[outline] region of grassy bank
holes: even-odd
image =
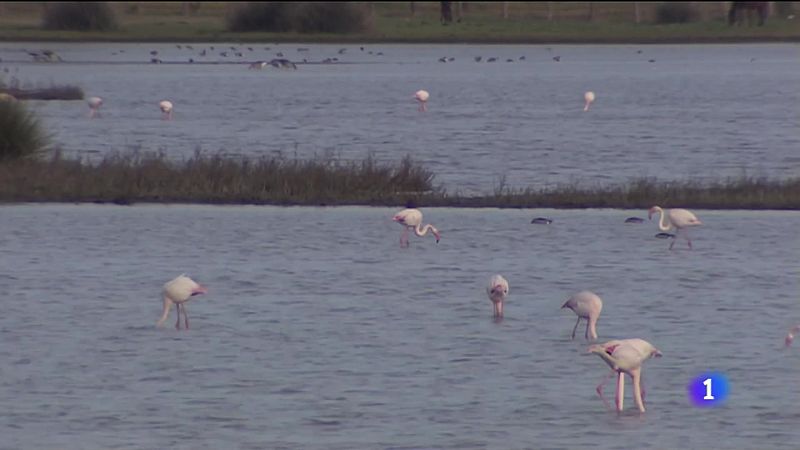
[[[456,21],[444,26],[439,23],[439,2],[415,2],[413,14],[409,2],[385,3],[380,2],[362,3],[370,12],[371,29],[367,32],[354,34],[234,33],[226,31],[225,17],[237,6],[214,2],[203,3],[196,9],[188,9],[182,2],[114,3],[120,26],[118,30],[100,32],[50,31],[41,29],[42,3],[26,2],[15,3],[5,2],[0,7],[0,40],[11,41],[179,42],[245,42],[400,43],[651,43],[800,41],[800,18],[790,20],[776,12],[768,20],[766,26],[728,26],[724,21],[725,11],[720,2],[695,2],[696,20],[687,23],[656,25],[656,10],[658,2],[640,2],[640,21],[636,24],[633,4],[596,2],[509,2],[508,17],[504,18],[502,3],[463,2],[463,8],[454,10]]]
[[[46,160],[27,159],[0,164],[0,202],[105,202],[128,204],[143,202],[172,203],[307,205],[353,205],[400,206],[412,203],[420,207],[435,206],[519,208],[603,208],[644,209],[656,204],[666,207],[678,206],[703,209],[800,209],[800,179],[778,181],[744,178],[709,184],[690,182],[658,182],[654,180],[641,180],[618,186],[579,187],[566,185],[544,190],[501,188],[490,194],[472,197],[450,194],[434,185],[434,175],[407,157],[394,164],[379,164],[370,157],[358,162],[344,162],[323,158],[307,161],[266,158],[252,160],[198,155],[180,163],[170,162],[162,155],[134,153],[109,157],[97,164],[90,165],[56,155]]]

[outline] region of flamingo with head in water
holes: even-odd
[[[687,228],[702,225],[702,222],[691,212],[685,209],[676,208],[670,209],[666,213],[660,206],[654,206],[649,210],[648,217],[652,221],[652,216],[660,212],[659,229],[664,232],[669,231],[672,227],[676,228],[675,238],[668,248],[672,249],[678,236],[682,235],[687,241],[690,250],[692,247],[691,240],[688,234]]]
[[[160,110],[162,111],[162,120],[172,120],[173,103],[167,100],[164,100],[159,103]]]
[[[419,102],[419,112],[423,112],[427,111],[427,102],[430,96],[428,91],[424,90],[420,90],[415,93],[413,98]]]
[[[397,222],[404,226],[404,230],[401,236],[400,241],[401,247],[408,247],[409,245],[408,235],[410,230],[414,231],[416,235],[421,237],[426,235],[428,231],[431,231],[438,243],[440,239],[440,233],[433,225],[429,224],[422,227],[422,213],[417,209],[404,209],[393,216],[393,221]]]
[[[790,329],[786,337],[785,338],[785,346],[787,347],[791,346],[796,334],[800,331],[800,324]]]
[[[601,298],[594,293],[588,290],[579,292],[571,297],[562,305],[562,309],[567,308],[571,309],[578,317],[571,337],[574,341],[577,328],[581,319],[586,319],[587,323],[586,327],[585,338],[593,340],[597,339],[596,324],[602,309],[603,304]]]
[[[609,406],[602,393],[603,386],[613,375],[617,373],[616,411],[622,413],[624,394],[624,374],[630,375],[634,390],[634,400],[640,412],[645,412],[644,401],[644,390],[641,385],[641,365],[648,359],[652,357],[661,357],[662,353],[647,341],[640,339],[627,339],[623,340],[615,340],[590,346],[587,352],[596,354],[601,357],[612,370],[597,387],[596,391],[608,408]]]
[[[180,329],[180,323],[181,311],[183,311],[185,329],[189,328],[188,316],[186,313],[186,302],[194,296],[208,293],[207,289],[196,282],[184,274],[182,274],[164,285],[162,294],[164,306],[162,316],[156,326],[160,326],[168,317],[172,304],[175,304],[177,315],[176,329]]]
[[[590,106],[594,101],[595,100],[595,96],[594,92],[590,91],[589,91],[584,94],[585,104],[584,111],[588,111]]]
[[[89,118],[93,118],[99,115],[99,109],[103,103],[103,99],[100,97],[90,97],[87,102],[90,109]]]
[[[503,303],[509,292],[509,286],[508,282],[505,278],[498,274],[493,276],[490,280],[489,285],[487,288],[487,293],[493,305],[495,318],[503,318]]]

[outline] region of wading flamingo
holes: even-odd
[[[785,338],[785,346],[788,347],[791,345],[794,339],[796,333],[800,332],[800,325],[797,325],[790,330]]]
[[[493,276],[490,280],[489,286],[487,288],[487,293],[493,305],[495,318],[503,318],[503,303],[509,292],[509,286],[508,282],[505,278],[498,274]]]
[[[673,248],[678,236],[682,235],[687,241],[689,249],[693,248],[686,228],[690,227],[702,225],[702,222],[691,212],[685,209],[676,208],[670,209],[665,213],[661,207],[657,206],[653,206],[648,213],[648,218],[652,221],[652,216],[657,213],[661,214],[658,226],[660,230],[664,232],[669,231],[672,227],[676,228],[675,238],[670,245],[669,249]]]
[[[429,229],[435,237],[438,244],[440,237],[440,233],[433,225],[429,224],[422,227],[422,213],[416,209],[406,209],[394,214],[393,221],[397,222],[404,226],[404,230],[401,236],[400,241],[401,247],[408,247],[409,245],[408,235],[410,230],[414,231],[416,235],[421,237],[426,235]]]
[[[164,307],[162,316],[156,325],[159,326],[168,318],[169,311],[173,303],[175,303],[177,315],[176,329],[180,329],[180,321],[181,311],[183,311],[185,329],[189,328],[188,316],[186,313],[186,307],[185,303],[193,296],[207,293],[207,289],[196,282],[184,274],[182,274],[164,285],[163,290],[163,297]]]
[[[89,118],[93,118],[99,115],[99,109],[103,103],[103,99],[100,97],[90,97],[88,100],[88,105],[90,109]]]
[[[611,408],[602,393],[602,387],[616,372],[617,376],[617,389],[615,401],[617,412],[623,412],[624,388],[624,375],[628,374],[632,380],[634,391],[634,400],[640,412],[645,412],[644,401],[644,390],[641,386],[641,365],[648,359],[652,357],[661,357],[662,353],[651,344],[641,339],[627,339],[623,340],[613,340],[605,343],[590,346],[587,352],[597,354],[609,365],[611,371],[597,387],[596,391],[607,407]]]
[[[173,103],[167,100],[164,100],[159,103],[160,110],[162,111],[162,119],[165,120],[170,120],[172,119]]]
[[[585,104],[584,111],[588,111],[591,104],[595,99],[595,95],[593,91],[589,91],[584,94]]]
[[[575,339],[576,331],[581,319],[586,319],[587,323],[585,335],[586,340],[597,340],[596,324],[602,309],[603,304],[601,298],[591,291],[585,290],[574,295],[565,302],[561,308],[570,308],[578,317],[575,326],[573,329],[571,339]]]
[[[419,102],[419,112],[424,112],[428,110],[426,105],[430,95],[428,91],[422,90],[418,90],[415,94],[413,98]]]

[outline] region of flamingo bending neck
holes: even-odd
[[[671,223],[667,219],[662,208],[658,206],[654,206],[650,211],[649,218],[652,218],[652,213],[659,213],[660,217],[658,226],[661,231],[669,231],[672,227]]]
[[[434,233],[432,234],[438,235],[438,231],[433,225],[429,224],[425,225],[424,229],[421,224],[418,224],[414,229],[414,231],[417,236],[422,237],[426,235],[428,231],[432,231]],[[437,235],[437,240],[438,240],[438,236]]]

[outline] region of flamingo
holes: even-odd
[[[590,91],[588,91],[584,94],[585,104],[584,111],[588,111],[591,103],[595,100],[595,96],[594,92]]]
[[[207,293],[207,289],[196,282],[184,274],[182,274],[164,285],[163,288],[163,297],[164,307],[162,316],[156,325],[159,326],[167,319],[171,306],[174,302],[178,316],[176,324],[176,329],[180,329],[180,323],[181,309],[183,312],[185,329],[189,328],[188,316],[186,313],[186,308],[185,304],[193,296]]]
[[[787,347],[791,346],[792,343],[794,339],[794,335],[799,332],[800,332],[800,324],[790,329],[786,337],[785,338],[785,346]]]
[[[575,339],[576,331],[581,319],[586,319],[587,323],[585,335],[586,340],[597,340],[596,324],[602,309],[603,304],[601,297],[590,291],[586,290],[577,293],[570,298],[563,304],[561,308],[570,308],[578,317],[575,326],[573,329],[571,339]]]
[[[414,231],[416,235],[421,237],[426,235],[429,229],[435,237],[438,244],[440,237],[440,233],[433,225],[429,224],[422,227],[422,213],[416,209],[405,209],[395,214],[392,220],[404,226],[404,230],[401,236],[400,241],[401,247],[408,247],[409,245],[408,235],[410,230]]]
[[[493,303],[494,313],[495,318],[503,318],[503,303],[509,292],[509,286],[508,282],[505,278],[498,274],[493,276],[490,280],[489,286],[487,288],[487,293],[491,302]]]
[[[624,375],[627,374],[631,377],[634,389],[634,400],[640,412],[645,412],[644,401],[644,391],[641,387],[641,365],[648,359],[652,357],[661,357],[662,353],[647,341],[640,339],[627,339],[623,340],[614,340],[601,344],[596,344],[589,347],[587,352],[596,354],[602,358],[612,370],[597,387],[596,391],[608,408],[609,406],[602,394],[602,386],[616,373],[617,375],[616,410],[621,413],[623,409],[624,387]]]
[[[172,114],[173,106],[172,102],[171,102],[167,100],[164,100],[159,103],[160,110],[162,111],[162,119],[165,120],[171,120],[172,118]]]
[[[100,97],[90,97],[88,100],[88,104],[90,109],[89,118],[93,118],[99,115],[99,109],[103,103],[103,99]]]
[[[648,213],[648,218],[652,221],[652,216],[657,213],[661,214],[658,226],[660,230],[664,232],[668,231],[673,227],[677,228],[675,235],[676,239],[679,235],[683,234],[687,241],[690,250],[692,247],[691,240],[688,234],[688,230],[684,232],[685,228],[702,225],[702,222],[691,212],[685,209],[675,208],[669,210],[665,213],[661,207],[657,206],[653,206]],[[669,249],[672,249],[676,240],[672,240]]]
[[[419,102],[419,112],[424,112],[428,110],[426,105],[430,95],[428,91],[422,90],[418,90],[415,94],[413,98]]]

